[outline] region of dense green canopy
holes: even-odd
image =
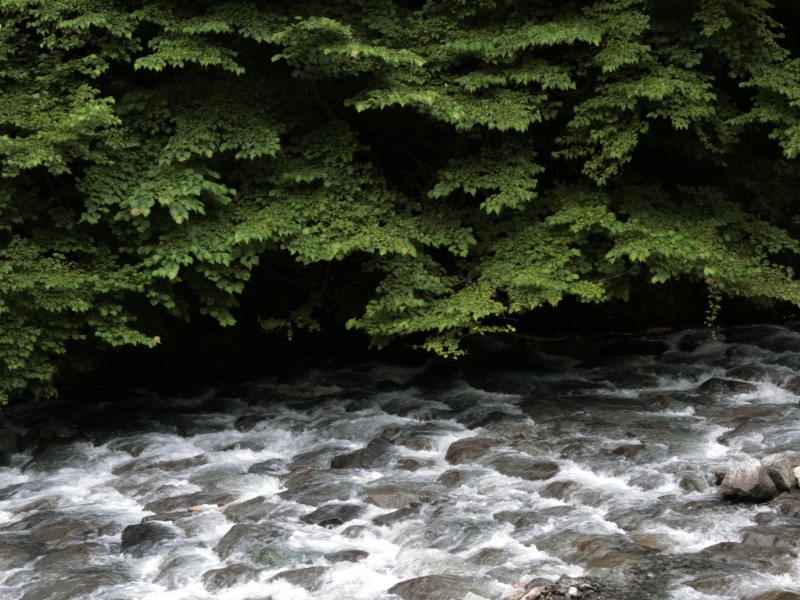
[[[708,286],[711,294],[800,303],[800,285],[791,268],[800,252],[797,222],[800,166],[800,4],[795,0],[410,0],[238,1],[197,0],[0,0],[0,399],[21,388],[48,393],[60,368],[88,365],[94,352],[120,345],[153,346],[170,335],[173,319],[214,319],[223,327],[248,317],[277,332],[317,327],[321,319],[365,331],[377,345],[409,334],[430,350],[452,355],[465,334],[507,328],[507,318],[573,297],[587,303],[627,297],[633,288],[682,278]]]

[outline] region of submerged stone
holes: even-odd
[[[302,521],[328,528],[335,527],[357,518],[365,511],[362,506],[350,504],[331,504],[323,506],[301,518]]]
[[[528,480],[535,481],[548,479],[554,476],[559,472],[560,468],[556,463],[549,461],[537,460],[527,456],[515,455],[503,455],[493,459],[487,464],[498,472],[509,477],[517,477]]]
[[[225,588],[231,587],[243,584],[257,579],[259,575],[260,571],[246,565],[240,564],[235,564],[219,569],[211,570],[204,573],[202,578],[205,589],[212,592],[220,591]]]
[[[150,554],[161,545],[178,537],[177,532],[172,528],[157,522],[147,522],[125,527],[122,533],[121,550],[123,553],[132,555],[133,557],[140,558]]]
[[[284,571],[270,578],[270,581],[280,579],[287,581],[292,584],[310,591],[314,591],[320,589],[323,584],[322,578],[328,570],[328,567],[317,566],[315,567],[309,567]]]
[[[695,391],[705,394],[716,395],[730,395],[754,393],[758,390],[757,386],[748,382],[712,377],[697,387]]]
[[[388,590],[388,594],[394,594],[405,600],[462,600],[470,593],[480,597],[493,598],[503,591],[503,587],[496,583],[487,581],[483,578],[479,578],[459,575],[445,574],[443,575],[431,575],[405,580],[395,585]]]

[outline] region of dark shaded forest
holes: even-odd
[[[639,331],[653,325],[685,326],[791,317],[800,303],[800,283],[795,277],[800,249],[800,4],[790,0],[601,0],[590,2],[523,0],[215,2],[209,1],[0,0],[0,400],[23,391],[48,395],[77,374],[104,371],[120,376],[177,369],[212,370],[225,362],[265,368],[286,354],[340,357],[342,348],[415,348],[449,357],[462,355],[466,337],[491,333]]]

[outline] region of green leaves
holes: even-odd
[[[466,194],[474,197],[480,195],[483,199],[479,206],[489,214],[499,214],[504,208],[519,209],[536,198],[537,175],[543,172],[544,168],[535,162],[536,154],[521,143],[508,143],[497,152],[484,148],[478,157],[472,156],[451,160],[447,168],[439,172],[439,181],[429,193],[430,198],[441,198],[452,195],[456,190],[462,190]]]
[[[800,60],[791,53],[797,33],[790,8],[761,1],[703,0],[678,11],[650,0],[597,0],[588,3],[448,0],[410,5],[387,0],[275,3],[146,1],[133,5],[108,0],[0,0],[0,398],[26,387],[49,394],[60,370],[87,368],[87,359],[113,346],[170,344],[170,318],[291,334],[328,325],[360,329],[379,346],[399,337],[430,351],[458,356],[463,336],[508,330],[508,318],[571,299],[586,303],[628,298],[640,285],[668,286],[678,279],[710,286],[714,293],[800,304],[797,231],[800,136]]]

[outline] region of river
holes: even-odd
[[[519,598],[558,580],[578,598],[751,599],[775,589],[800,594],[800,499],[792,494],[762,504],[729,502],[720,496],[714,473],[744,459],[800,461],[800,333],[791,326],[758,325],[711,332],[695,330],[650,337],[543,343],[488,338],[477,343],[461,370],[368,363],[338,369],[295,370],[270,378],[214,388],[171,391],[88,389],[56,401],[19,403],[5,408],[0,447],[6,446],[0,471],[0,597],[18,600],[116,599],[159,600],[446,600]]]

